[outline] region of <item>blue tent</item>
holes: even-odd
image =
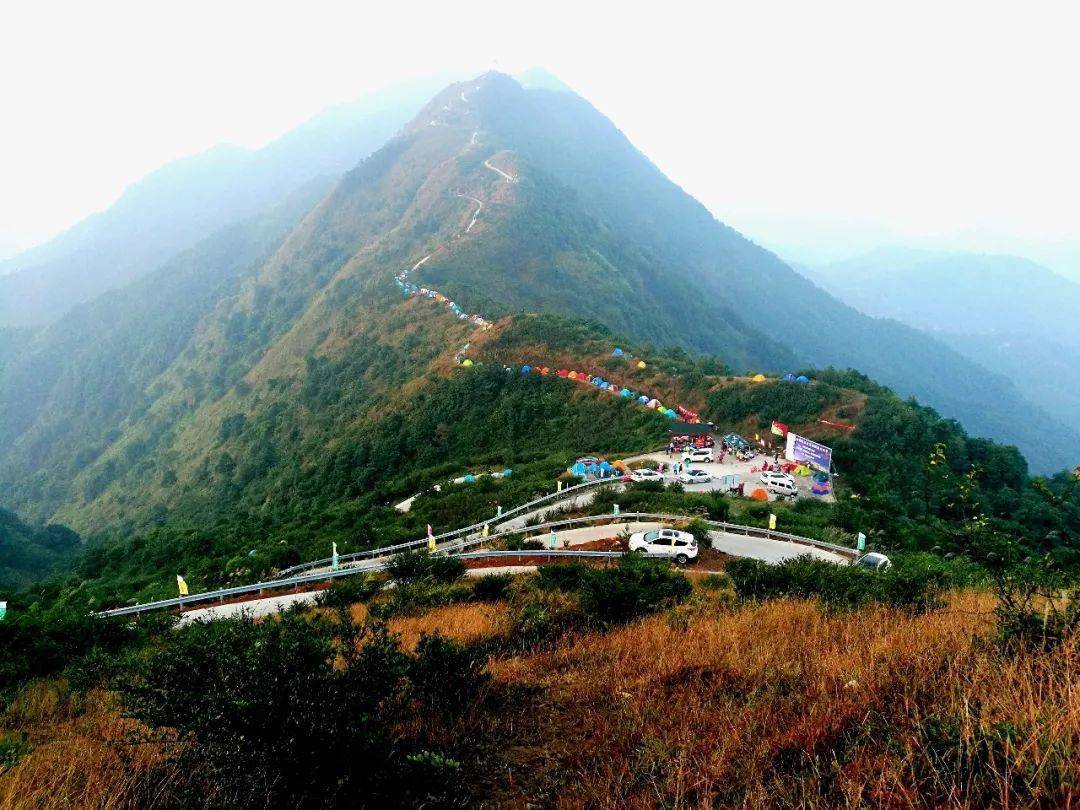
[[[525,365],[521,367],[521,373],[523,374],[527,374],[531,372],[531,366]]]
[[[620,396],[623,397],[628,398],[632,395],[630,390],[626,388],[622,388],[620,392]]]
[[[807,376],[801,375],[794,380],[800,384],[808,384],[809,380]]]
[[[665,417],[670,419],[674,419],[678,417],[675,411],[671,409],[666,409],[664,412]]]
[[[645,404],[649,403],[649,399],[646,395],[642,395],[637,398],[638,403]]]
[[[571,473],[576,476],[584,478],[587,475],[586,466],[583,462],[576,462],[571,468]]]
[[[796,380],[796,376],[792,373],[789,372],[784,375],[782,379],[789,382],[793,382]]]
[[[622,349],[617,347],[612,351],[612,356],[617,357],[621,357],[625,354]]]
[[[472,483],[477,480],[475,475],[471,474],[464,475],[464,481],[468,483]]]

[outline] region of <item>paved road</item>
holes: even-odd
[[[243,602],[225,604],[196,609],[182,613],[178,624],[182,625],[199,620],[210,620],[237,617],[244,613],[255,618],[270,615],[296,604],[312,604],[320,591],[313,591],[274,596]]]
[[[496,167],[490,163],[490,158],[484,161],[484,166],[497,173],[503,177],[507,182],[511,183],[516,182],[516,177]]]
[[[842,555],[834,552],[807,545],[764,538],[719,532],[710,532],[714,548],[734,556],[749,558],[771,563],[779,563],[785,560],[805,555],[810,555],[819,559],[840,564],[847,564],[851,561]]]

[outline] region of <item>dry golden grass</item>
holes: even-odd
[[[510,796],[534,800],[553,795],[569,806],[740,805],[889,806],[1058,804],[1073,801],[1080,772],[1080,693],[1077,688],[1078,656],[1075,647],[1041,658],[1002,659],[977,637],[987,629],[988,598],[977,594],[955,595],[949,610],[916,617],[883,608],[829,617],[813,603],[782,601],[694,618],[685,624],[660,615],[616,631],[569,640],[548,653],[492,662],[496,682],[525,691],[541,688],[519,713],[506,712],[492,733],[504,735],[505,769],[516,786]],[[924,730],[936,720],[948,724],[964,742],[940,758]],[[1002,751],[982,744],[996,724],[1008,724],[1015,734]]]
[[[168,802],[172,786],[181,776],[166,761],[165,750],[161,744],[129,744],[133,735],[146,730],[137,723],[122,717],[114,695],[95,690],[82,697],[74,696],[62,681],[35,682],[21,693],[4,715],[3,728],[10,733],[26,734],[33,748],[15,766],[5,771],[0,768],[0,810],[13,810],[25,808],[98,808],[151,807]]]
[[[919,616],[882,608],[832,615],[810,602],[782,601],[731,607],[729,595],[699,592],[689,605],[609,632],[570,635],[548,650],[490,661],[493,684],[454,722],[417,716],[417,729],[465,762],[468,782],[493,804],[617,807],[781,806],[842,807],[1077,806],[1080,775],[1080,652],[1075,644],[1041,656],[1001,656],[985,639],[992,630],[990,597],[973,591],[955,594],[946,610]],[[62,682],[45,682],[26,689],[3,716],[3,730],[28,733],[34,750],[0,777],[0,808],[113,807],[169,805],[181,775],[169,767],[162,746],[126,744],[137,725],[122,718],[113,696],[100,692],[73,696]],[[501,632],[504,605],[460,604],[392,620],[391,628],[411,650],[424,631],[467,642]]]
[[[435,608],[417,616],[407,616],[392,619],[388,624],[390,631],[400,636],[402,645],[406,650],[413,650],[423,633],[431,634],[438,633],[447,638],[463,643],[476,640],[492,634],[496,629],[500,615],[505,611],[505,606],[479,603],[466,603]]]

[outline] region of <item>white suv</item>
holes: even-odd
[[[715,462],[715,457],[712,449],[708,448],[691,448],[684,451],[682,456],[683,462],[710,463]]]
[[[643,551],[651,555],[673,557],[677,563],[684,564],[698,557],[698,549],[697,542],[693,535],[689,533],[671,529],[660,529],[651,531],[636,533],[631,536],[629,542],[629,550],[634,551]]]
[[[785,497],[796,498],[799,490],[794,478],[783,473],[777,473],[770,472],[761,474],[759,480],[764,484],[767,491],[773,493],[782,498]]]
[[[710,474],[704,470],[691,468],[684,471],[677,476],[677,480],[681,483],[686,484],[707,484],[711,482],[712,478]]]

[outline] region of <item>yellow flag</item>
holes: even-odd
[[[187,583],[181,575],[176,576],[180,596],[185,596],[189,595],[189,589]]]
[[[769,514],[769,530],[775,530],[777,525],[777,516],[774,514]]]
[[[482,536],[485,538],[489,537],[489,524],[485,523],[483,527]]]

